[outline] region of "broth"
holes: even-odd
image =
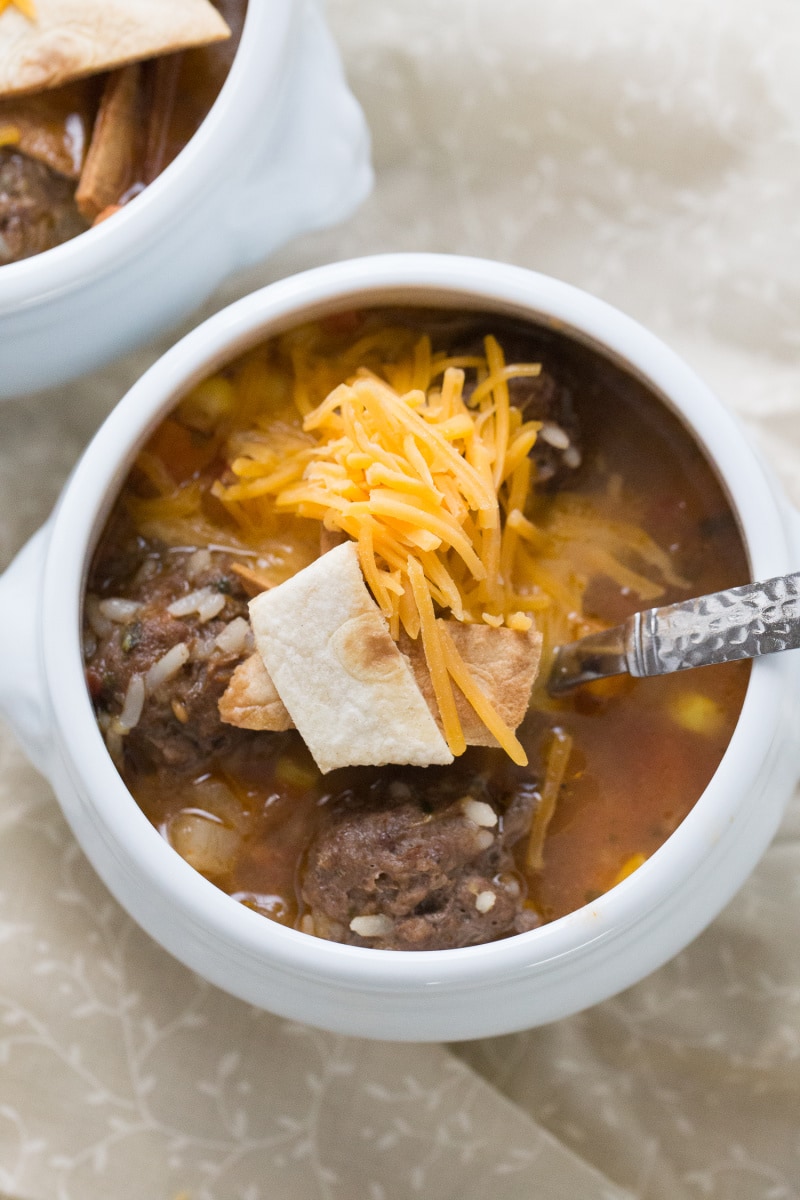
[[[707,786],[733,733],[750,673],[746,662],[645,680],[623,677],[588,685],[556,701],[544,690],[554,645],[594,628],[617,624],[639,609],[741,584],[748,579],[748,566],[731,508],[704,456],[677,420],[645,386],[602,357],[559,333],[495,316],[404,309],[345,314],[283,336],[244,356],[189,396],[155,433],[124,486],[92,564],[88,586],[87,676],[98,716],[125,782],[148,818],[190,863],[236,899],[273,919],[313,933],[369,945],[377,935],[350,933],[338,918],[315,907],[328,884],[311,877],[327,852],[320,841],[345,822],[363,820],[355,861],[407,842],[394,823],[409,803],[439,822],[464,795],[494,804],[500,814],[491,836],[508,836],[508,851],[489,861],[498,898],[516,897],[515,925],[487,915],[489,935],[420,943],[424,946],[470,944],[551,921],[598,897],[647,860],[679,825]],[[299,351],[308,346],[337,355],[386,325],[430,333],[434,349],[461,348],[491,332],[514,361],[539,361],[562,390],[561,426],[570,427],[569,470],[548,478],[548,460],[543,458],[524,512],[544,534],[558,522],[588,520],[598,539],[561,541],[538,557],[539,584],[531,584],[529,612],[544,636],[543,663],[518,735],[530,762],[516,766],[502,750],[473,746],[448,767],[354,767],[321,774],[296,731],[260,733],[226,729],[212,710],[196,723],[190,715],[198,684],[189,681],[158,718],[159,755],[136,728],[120,739],[113,722],[126,700],[126,661],[151,649],[142,669],[177,638],[146,624],[175,594],[175,572],[182,573],[181,591],[225,596],[224,612],[203,619],[209,632],[245,613],[242,567],[284,580],[319,554],[319,524],[299,517],[264,518],[258,534],[233,518],[209,487],[226,472],[226,446],[266,413],[289,415]],[[596,556],[602,539],[614,547],[633,522],[641,545],[614,552],[622,565],[616,582]],[[219,687],[237,656],[211,649],[206,635],[204,687]],[[555,804],[535,852],[528,827],[551,799]],[[668,554],[668,573],[643,561],[651,542]],[[657,597],[644,600],[629,584],[649,576]],[[567,748],[566,769],[554,782],[552,765],[559,746]],[[581,612],[557,599],[578,587]],[[146,605],[126,617],[125,600]],[[337,850],[340,874],[351,850]],[[430,896],[419,905],[420,920],[430,909]]]

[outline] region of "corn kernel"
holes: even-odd
[[[319,775],[315,768],[296,762],[287,755],[279,759],[275,767],[274,775],[277,783],[300,790],[307,790],[313,787],[319,779]]]
[[[182,419],[191,427],[209,433],[217,424],[233,407],[235,400],[235,393],[232,384],[226,379],[218,375],[202,381],[182,400],[178,410]]]
[[[633,855],[627,859],[614,878],[610,886],[615,887],[625,879],[635,872],[646,860],[646,855],[640,852]]]
[[[21,138],[20,131],[16,126],[8,124],[9,125],[0,125],[0,147],[4,146],[19,145]]]
[[[673,719],[678,725],[691,732],[706,736],[712,736],[719,731],[724,721],[724,712],[716,702],[704,694],[696,692],[687,692],[675,697],[670,705],[670,712]]]

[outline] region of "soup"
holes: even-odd
[[[224,39],[132,63],[31,93],[5,95],[0,79],[0,266],[19,261],[61,244],[111,216],[139,195],[173,160],[201,125],[220,91],[239,44],[247,0],[213,0],[228,29]],[[0,31],[13,14],[0,12]],[[189,45],[195,36],[189,24],[184,37]]]
[[[711,779],[736,724],[750,665],[738,663],[641,681],[625,677],[594,683],[556,701],[545,686],[555,645],[620,622],[636,610],[743,583],[749,572],[733,514],[709,465],[680,424],[641,383],[564,334],[487,314],[385,309],[340,314],[272,338],[193,389],[152,435],[123,486],[92,562],[84,610],[87,683],[109,750],[139,806],[180,855],[231,897],[269,918],[324,938],[386,949],[434,949],[470,945],[525,932],[590,902],[640,866],[680,824]],[[366,632],[347,650],[362,655],[347,684],[324,703],[312,643],[340,597],[341,572],[362,569],[373,626],[405,662],[404,688],[417,681],[434,726],[435,749],[423,760],[385,749],[406,710],[375,720],[352,704],[360,685],[382,713]],[[286,685],[282,658],[263,658],[260,622],[264,606],[280,614],[299,667]],[[496,489],[498,519],[453,490],[456,476],[468,491],[481,473]],[[455,716],[431,685],[444,647],[444,687],[453,690]],[[432,522],[424,500],[434,483],[444,498]],[[387,725],[388,743],[363,751],[376,726]],[[327,715],[313,727],[305,723],[307,698]]]

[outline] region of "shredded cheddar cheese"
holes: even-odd
[[[406,362],[396,363],[387,380],[363,367],[333,389],[316,407],[310,407],[307,386],[295,392],[304,434],[313,436],[314,442],[299,441],[278,465],[264,458],[262,442],[244,437],[231,464],[231,481],[215,483],[213,493],[238,521],[246,507],[271,496],[276,510],[322,521],[329,530],[339,530],[356,540],[363,575],[396,638],[402,628],[412,638],[421,637],[446,738],[454,756],[466,749],[452,691],[453,681],[515,762],[526,759],[512,732],[491,709],[436,619],[434,604],[461,620],[480,621],[497,628],[512,618],[514,629],[530,628],[530,618],[520,611],[501,575],[505,502],[512,493],[522,504],[530,477],[527,455],[536,438],[540,423],[523,421],[521,413],[509,404],[508,379],[539,375],[539,363],[507,365],[497,340],[487,337],[485,359],[476,359],[483,375],[467,404],[464,397],[465,368],[432,354],[429,338],[420,338]],[[513,547],[507,547],[506,558],[514,559]]]
[[[241,571],[269,586],[287,578],[319,553],[320,528],[355,541],[364,578],[396,641],[402,633],[421,640],[445,737],[454,756],[463,752],[465,743],[452,691],[456,687],[514,762],[526,761],[521,745],[495,712],[460,659],[440,617],[526,632],[535,623],[544,638],[544,672],[552,647],[600,627],[583,614],[583,597],[590,580],[604,574],[648,601],[662,593],[663,583],[680,584],[664,551],[629,517],[624,497],[608,494],[607,517],[597,516],[597,498],[558,491],[538,500],[532,451],[544,427],[512,404],[509,381],[539,375],[540,363],[508,363],[496,338],[485,337],[482,353],[457,356],[433,351],[430,338],[390,325],[374,326],[362,335],[336,341],[319,322],[277,338],[269,353],[253,352],[229,372],[203,382],[180,403],[171,431],[165,426],[136,460],[149,494],[129,502],[138,529],[176,544],[205,544],[220,539],[197,474],[220,459],[226,464],[210,489],[228,519],[225,543],[257,558]],[[186,428],[199,431],[199,439],[186,438]]]

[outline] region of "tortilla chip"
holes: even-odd
[[[132,180],[136,150],[137,133],[140,121],[139,102],[141,67],[137,62],[112,73],[108,77],[100,105],[91,142],[75,197],[76,204],[83,218],[92,224],[104,210],[117,203]]]
[[[250,567],[237,563],[233,563],[231,569],[241,580],[245,590],[250,597],[254,597],[274,586],[274,582],[265,571]]]
[[[351,541],[328,552],[287,581],[251,600],[249,608],[258,651],[291,717],[322,772],[350,765],[367,765],[448,763],[454,761],[405,659],[390,636],[386,622],[363,581],[355,544]]]
[[[80,176],[96,113],[99,87],[97,80],[84,80],[34,96],[25,96],[0,102],[0,127],[10,127],[16,129],[18,136],[13,148],[70,179],[76,179]]]
[[[293,722],[277,692],[259,654],[255,653],[236,667],[229,684],[218,704],[221,719],[226,723],[249,730],[281,732],[293,728]]]
[[[505,628],[496,629],[477,624],[469,625],[447,620],[447,628],[459,652],[490,702],[508,726],[515,730],[524,718],[530,699],[531,689],[538,673],[543,637],[533,630],[521,633]],[[248,729],[283,731],[293,727],[293,722],[280,698],[259,655],[255,654],[238,667],[219,705],[222,721]],[[419,688],[437,724],[442,727],[439,712],[420,640],[412,641],[403,632],[400,643],[401,652],[407,657]],[[497,742],[456,687],[454,697],[467,745],[498,746]]]
[[[32,21],[14,8],[1,13],[2,37],[0,41],[0,96],[39,91],[133,62],[224,39],[231,35],[228,26],[209,0],[36,0],[36,20]]]
[[[445,622],[447,630],[475,681],[508,727],[515,730],[523,720],[529,704],[532,687],[538,672],[542,646],[542,635],[532,629],[524,634],[504,627],[493,628],[483,624],[467,624],[452,620]],[[414,642],[401,632],[400,647],[408,658],[420,689],[436,720],[440,724],[439,712],[420,637]],[[497,742],[455,685],[453,694],[467,745],[498,746]]]

